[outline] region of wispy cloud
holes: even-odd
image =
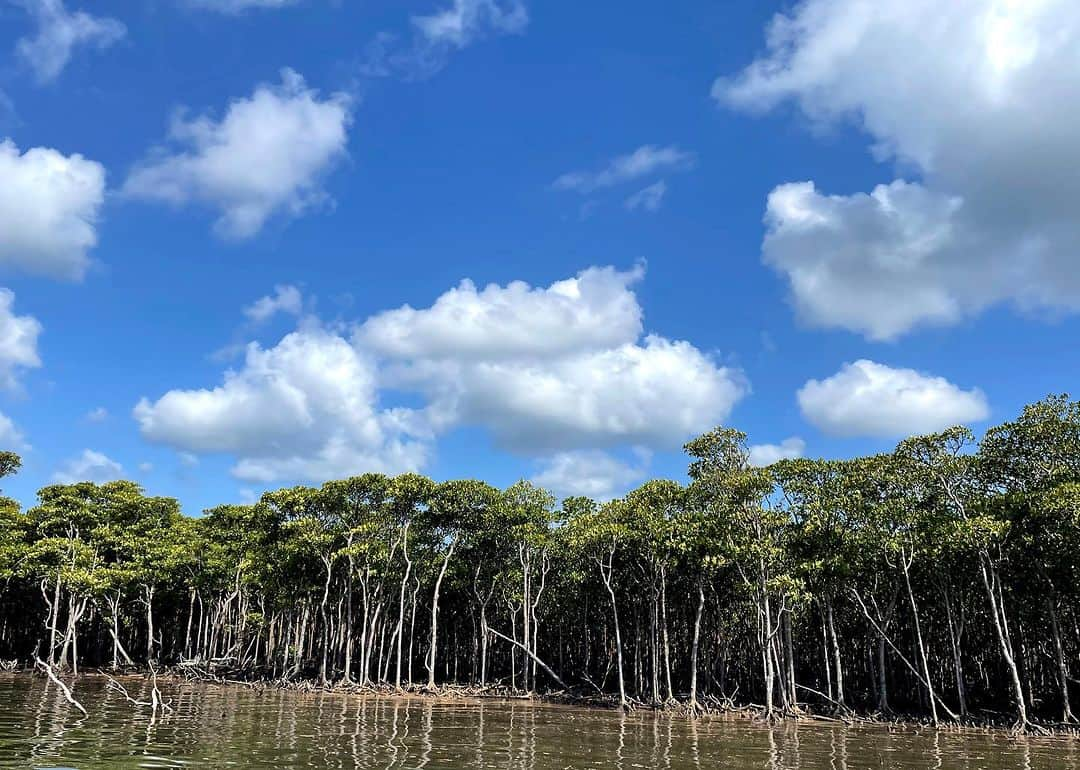
[[[639,209],[654,213],[659,209],[666,194],[667,186],[663,179],[638,191],[627,198],[624,205],[627,210],[634,211]]]
[[[526,5],[520,0],[454,0],[449,6],[431,13],[410,16],[412,36],[403,36],[384,31],[378,34],[367,47],[366,59],[361,69],[364,75],[375,77],[391,76],[414,80],[429,77],[443,68],[452,52],[463,49],[484,38],[523,33],[528,26],[529,16]]]
[[[553,187],[559,190],[568,190],[587,194],[603,188],[608,188],[658,174],[663,173],[688,170],[696,164],[696,156],[673,145],[662,147],[651,145],[644,145],[628,154],[616,157],[601,169],[593,171],[577,171],[564,174],[555,180]]]
[[[91,47],[102,50],[114,44],[126,35],[126,26],[116,19],[94,16],[82,11],[68,11],[61,0],[15,0],[16,4],[25,8],[35,19],[37,26],[36,32],[33,36],[21,38],[16,44],[16,53],[32,70],[37,80],[42,83],[50,82],[59,76],[71,58],[74,50],[79,47]]]

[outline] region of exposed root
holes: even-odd
[[[56,684],[67,701],[81,712],[84,716],[88,716],[86,709],[74,697],[70,689],[56,674],[53,667],[38,657],[35,661],[36,666],[45,673],[52,682]]]

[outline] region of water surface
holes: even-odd
[[[645,768],[750,770],[849,770],[926,768],[980,770],[1080,768],[1080,744],[1070,738],[1012,739],[1000,733],[962,732],[807,723],[770,728],[735,718],[690,720],[645,712],[622,716],[617,713],[520,702],[455,702],[225,687],[169,684],[161,686],[176,711],[158,720],[105,687],[104,679],[83,677],[74,692],[90,713],[86,718],[70,708],[55,688],[40,679],[6,674],[0,678],[0,768],[62,768],[89,770],[140,768],[387,768],[563,770],[574,768]],[[139,679],[123,681],[138,700],[148,699]]]

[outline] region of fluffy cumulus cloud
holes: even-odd
[[[87,481],[102,483],[119,479],[124,475],[123,467],[117,462],[100,452],[89,449],[85,449],[81,454],[64,462],[58,470],[53,474],[52,479],[55,483],[69,484]]]
[[[345,154],[350,121],[350,99],[341,93],[323,97],[297,73],[285,68],[280,85],[260,84],[250,97],[235,100],[219,121],[208,115],[189,119],[181,114],[174,119],[170,131],[170,146],[159,149],[131,172],[124,185],[126,195],[178,204],[198,201],[221,211],[214,228],[223,237],[239,239],[255,236],[273,215],[297,216],[328,199],[322,181]]]
[[[809,380],[796,394],[804,418],[827,434],[846,437],[867,436],[896,438],[938,431],[954,425],[986,420],[990,412],[984,394],[978,389],[965,390],[944,379],[909,369],[893,368],[868,360],[845,364],[834,376],[821,380]]]
[[[0,288],[0,385],[7,388],[17,388],[19,373],[25,369],[39,367],[41,363],[38,351],[38,338],[42,330],[40,322],[34,317],[27,315],[20,316],[15,314],[14,309],[15,296],[11,290]]]
[[[802,0],[788,13],[776,16],[768,29],[767,53],[735,77],[718,80],[713,93],[726,104],[758,112],[791,100],[816,124],[852,120],[869,135],[876,158],[895,161],[908,178],[884,182],[869,193],[834,195],[808,182],[781,185],[768,198],[763,259],[789,279],[797,311],[809,324],[853,330],[874,339],[892,339],[919,325],[948,324],[1004,301],[1028,310],[1080,311],[1080,274],[1074,268],[1080,252],[1080,226],[1075,202],[1080,195],[1080,145],[1074,140],[1080,129],[1080,5],[1070,0],[957,0],[945,4],[928,0]]]
[[[659,147],[654,145],[644,145],[626,155],[616,157],[601,169],[593,171],[577,171],[564,174],[555,180],[553,187],[560,190],[571,190],[583,193],[590,193],[600,189],[615,186],[658,174],[692,168],[696,161],[694,154],[680,149],[676,146]]]
[[[420,360],[469,360],[523,358],[549,358],[574,352],[606,350],[639,337],[642,332],[642,311],[630,287],[644,276],[643,264],[630,271],[620,272],[611,267],[586,269],[574,278],[558,281],[547,287],[533,287],[519,280],[504,286],[492,284],[480,289],[469,279],[438,297],[431,307],[418,310],[408,306],[378,314],[367,320],[357,331],[358,343],[388,358]]]
[[[21,153],[12,141],[0,142],[0,247],[0,266],[62,279],[81,279],[90,265],[89,251],[97,242],[96,224],[105,193],[105,171],[102,165],[76,154],[66,156],[54,149],[39,147]]]
[[[17,54],[31,69],[39,82],[48,82],[57,78],[70,60],[75,49],[85,47],[102,50],[112,45],[125,36],[126,28],[120,21],[110,18],[96,17],[82,11],[68,11],[61,0],[14,0],[16,4],[23,6],[34,17],[37,28],[33,36],[21,38],[16,45]]]
[[[422,392],[428,398],[427,417],[437,429],[459,424],[482,425],[491,431],[501,446],[524,453],[624,445],[672,449],[699,427],[722,421],[747,390],[740,373],[721,366],[688,342],[669,340],[658,335],[641,336],[641,309],[630,287],[642,270],[627,273],[595,268],[541,290],[518,284],[491,286],[480,292],[468,284],[446,293],[427,309],[404,308],[372,317],[356,333],[357,344],[380,355],[385,385]]]
[[[745,391],[741,378],[688,343],[651,335],[641,342],[627,343],[608,350],[578,353],[549,360],[492,359],[468,364],[444,361],[423,368],[421,387],[429,393],[437,422],[486,425],[503,447],[526,453],[570,447],[610,446],[629,444],[674,450],[696,429],[723,421]]]
[[[348,338],[309,319],[270,350],[250,344],[242,366],[228,373],[216,389],[172,390],[154,401],[143,399],[134,410],[144,438],[193,453],[222,452],[237,456],[234,475],[255,484],[287,479],[319,480],[370,470],[393,472],[422,468],[434,451],[436,437],[463,425],[486,428],[503,448],[546,462],[541,477],[567,479],[573,457],[606,469],[594,483],[620,489],[633,468],[596,452],[606,448],[674,449],[702,426],[722,422],[747,389],[740,373],[724,367],[687,342],[643,334],[642,312],[632,288],[644,270],[623,271],[596,267],[543,288],[518,282],[479,289],[467,280],[422,309],[404,307],[378,314],[355,326]],[[403,397],[422,401],[412,409],[383,407]],[[560,490],[582,489],[583,479],[560,482]]]
[[[628,464],[606,452],[594,450],[580,450],[558,453],[545,459],[539,472],[532,477],[531,481],[561,497],[584,496],[597,500],[608,500],[623,494],[644,477],[647,471],[646,463]]]
[[[749,463],[756,467],[766,467],[780,460],[799,458],[803,456],[806,448],[805,441],[797,437],[790,437],[777,444],[766,444],[754,445],[749,448]]]
[[[408,410],[379,410],[375,371],[371,361],[338,334],[310,324],[284,337],[274,348],[265,349],[254,343],[248,346],[242,368],[227,372],[221,385],[211,389],[171,390],[154,402],[143,398],[133,411],[144,438],[192,453],[227,452],[240,458],[232,471],[237,478],[253,482],[268,482],[282,478],[327,479],[369,470],[397,472],[419,468],[426,459],[427,445],[414,439],[414,422]]]
[[[297,287],[290,285],[280,285],[275,287],[275,294],[262,297],[250,305],[244,308],[244,315],[254,323],[261,323],[280,313],[297,316],[303,312],[303,295]]]

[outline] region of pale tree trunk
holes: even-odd
[[[61,573],[58,569],[51,606],[52,610],[51,620],[49,625],[50,635],[49,666],[55,665],[56,659],[56,652],[59,645],[58,640],[58,623],[62,585]]]
[[[329,554],[321,556],[326,575],[324,586],[324,590],[320,604],[319,615],[320,622],[322,626],[323,636],[322,654],[320,668],[320,682],[325,685],[328,681],[327,674],[328,653],[330,644],[329,623],[326,611],[333,571],[333,560]]]
[[[1010,682],[1017,710],[1018,727],[1025,728],[1031,727],[1027,712],[1027,705],[1012,646],[1005,623],[1005,608],[1000,604],[996,590],[1000,577],[989,555],[984,550],[980,555],[980,572],[991,610],[996,635],[1002,655],[1010,674]]]
[[[519,543],[518,547],[519,557],[519,562],[522,568],[523,596],[522,608],[524,648],[527,652],[531,637],[530,614],[529,608],[531,604],[531,551],[525,543]],[[523,689],[530,692],[529,664],[527,658],[523,663]]]
[[[947,585],[943,590],[947,624],[949,632],[951,649],[960,716],[965,719],[968,715],[968,709],[960,640],[963,632],[964,618],[955,619],[950,595]]]
[[[353,601],[354,575],[354,558],[351,551],[352,535],[350,534],[348,541],[349,551],[347,561],[348,574],[346,582],[345,615],[344,664],[343,679],[347,682],[352,682],[352,665],[354,625],[352,599]]]
[[[698,588],[698,600],[695,617],[691,653],[690,692],[690,708],[695,711],[698,706],[697,698],[698,692],[698,664],[702,618],[705,601],[704,581],[699,579]]]
[[[674,700],[674,696],[672,680],[670,646],[667,615],[666,604],[666,567],[661,567],[661,612],[662,634],[664,664],[666,683],[667,701],[670,702]]]
[[[407,677],[410,687],[413,683],[413,670],[415,635],[415,629],[417,602],[420,589],[420,581],[418,577],[414,576],[414,587],[411,598],[410,619],[409,651],[407,671]]]
[[[618,681],[619,689],[620,707],[626,709],[627,701],[625,687],[622,642],[618,614],[617,601],[612,583],[615,548],[614,543],[610,548],[607,559],[607,563],[605,566],[603,559],[597,559],[601,576],[610,598],[612,610],[616,649]]]
[[[487,664],[489,640],[490,636],[487,623],[486,609],[494,593],[495,587],[494,579],[491,588],[485,595],[481,593],[479,586],[479,578],[482,565],[478,564],[475,571],[473,585],[473,590],[480,608],[480,623],[481,627],[480,644],[480,687],[485,687],[487,683]]]
[[[153,619],[153,601],[156,589],[152,586],[144,584],[142,585],[143,595],[143,601],[145,605],[146,613],[147,639],[147,662],[149,663],[155,660],[154,653],[154,639],[155,633]]]
[[[798,710],[798,702],[796,688],[795,668],[793,646],[793,636],[791,622],[791,613],[789,609],[785,609],[781,616],[783,633],[784,655],[786,666],[786,684],[788,691],[788,698],[790,706],[793,710]]]
[[[901,553],[900,559],[907,593],[912,614],[913,626],[924,680],[927,689],[932,721],[936,727],[939,723],[936,700],[929,668],[928,657],[922,634],[917,604],[915,599],[910,580],[910,567],[913,558]]]
[[[119,638],[120,629],[119,624],[120,602],[120,596],[119,591],[117,591],[108,597],[111,617],[111,625],[110,632],[113,639],[112,666],[113,671],[119,667],[119,659],[121,655],[128,665],[134,665],[132,660],[122,645]]]
[[[983,547],[979,551],[980,573],[993,618],[995,631],[1001,653],[1009,670],[1011,685],[1017,709],[1018,727],[1025,730],[1032,727],[1027,714],[1027,706],[1020,677],[1007,627],[1005,608],[999,601],[994,589],[1000,585],[1000,575],[987,548]],[[952,484],[939,474],[938,479],[945,493],[965,521],[968,519],[966,507]]]
[[[535,590],[530,589],[532,596],[532,602],[529,610],[531,614],[532,634],[531,648],[532,656],[532,672],[533,684],[535,688],[536,670],[539,659],[537,655],[539,648],[539,627],[538,610],[546,585],[546,579],[550,566],[547,552],[545,548],[541,553],[540,584]]]
[[[843,675],[841,663],[841,654],[838,639],[835,628],[832,597],[826,597],[828,635],[832,654],[834,670],[835,698],[838,708],[846,710]]]
[[[187,660],[191,658],[192,627],[195,607],[196,590],[193,586],[189,593],[189,602],[188,615],[185,634],[184,656]]]
[[[772,719],[775,713],[774,696],[774,683],[775,673],[773,667],[773,658],[770,651],[773,636],[772,631],[771,602],[767,588],[766,573],[762,562],[759,566],[757,593],[759,624],[759,637],[763,670],[765,705],[765,719]]]
[[[433,591],[432,616],[427,668],[428,674],[428,689],[435,689],[435,681],[437,646],[438,612],[438,608],[441,585],[448,567],[449,562],[452,557],[458,541],[457,535],[451,539],[448,550],[444,557]]]
[[[406,569],[400,585],[399,602],[399,609],[396,633],[396,657],[395,680],[395,689],[401,690],[402,669],[403,637],[405,601],[406,586],[411,576],[412,562],[408,553],[408,535],[410,522],[406,522],[403,533],[403,557],[406,563]],[[411,654],[411,634],[410,636],[410,656]]]
[[[1057,671],[1062,702],[1062,722],[1071,723],[1077,721],[1072,711],[1068,690],[1068,673],[1063,648],[1056,602],[1056,598],[1052,595],[1047,598],[1047,605],[1051,621],[1051,627],[1054,640]]]

